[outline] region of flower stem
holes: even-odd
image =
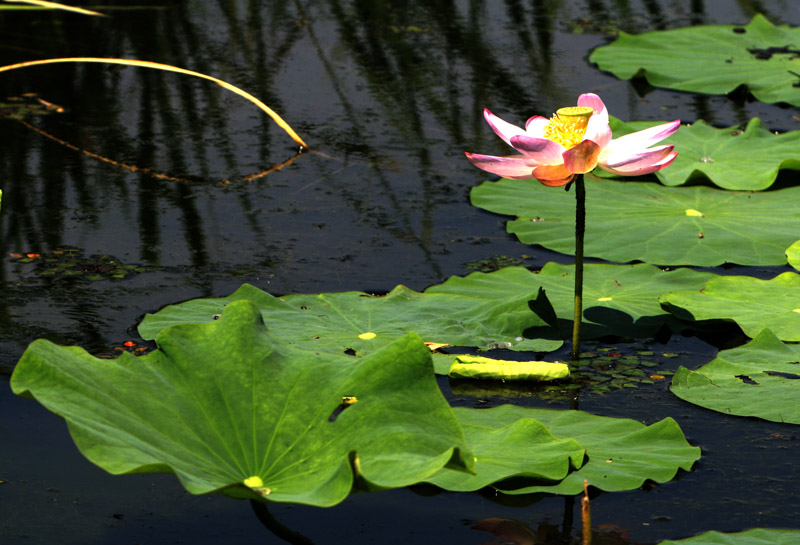
[[[583,174],[578,174],[575,179],[576,210],[575,231],[575,273],[573,339],[572,346],[572,361],[578,361],[580,354],[580,334],[582,319],[583,264],[584,235],[585,227],[585,191]]]

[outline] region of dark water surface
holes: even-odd
[[[776,23],[800,25],[800,6],[795,0],[553,1],[214,1],[196,0],[106,10],[110,18],[32,11],[0,11],[0,65],[52,57],[83,56],[123,57],[167,63],[217,76],[257,96],[281,114],[314,149],[278,171],[252,179],[247,178],[293,157],[296,145],[255,106],[211,83],[145,69],[83,64],[53,65],[0,74],[0,98],[33,93],[66,111],[16,120],[0,116],[0,287],[0,366],[8,375],[28,343],[39,336],[106,354],[137,336],[134,329],[144,313],[189,298],[227,295],[246,281],[275,294],[352,290],[385,291],[401,283],[417,290],[467,272],[469,262],[503,254],[537,269],[549,261],[572,262],[572,257],[523,246],[504,232],[504,219],[469,206],[468,191],[485,177],[464,160],[463,150],[503,154],[505,146],[482,121],[484,106],[514,123],[573,103],[582,91],[600,93],[612,114],[624,120],[676,119],[731,126],[759,116],[771,130],[800,129],[796,110],[758,103],[741,94],[723,98],[655,90],[601,73],[585,59],[619,29],[632,32],[710,23],[746,24],[757,11]],[[71,442],[65,424],[36,403],[12,395],[5,379],[0,390],[0,529],[2,543],[122,544],[280,542],[257,521],[248,504],[218,496],[190,497],[171,475],[109,476],[85,460]],[[592,504],[597,543],[651,543],[711,530],[736,531],[754,527],[799,528],[800,506],[797,428],[722,415],[687,405],[660,384],[580,399],[582,410],[651,423],[672,415],[704,455],[693,470],[666,484],[629,492],[597,495]],[[274,505],[275,518],[319,544],[402,543],[479,544],[487,537],[469,528],[478,519],[501,516],[569,535],[572,497],[503,498],[490,494],[438,494],[421,489],[356,495],[332,509]],[[698,339],[677,337],[654,350],[682,354],[670,365],[694,368],[712,359],[717,348]],[[116,161],[179,179],[164,178],[96,159],[57,140]],[[455,404],[475,405],[477,398],[452,391],[445,380],[441,385]],[[770,277],[780,271],[738,267],[719,271]],[[567,408],[567,401],[526,398],[519,403]],[[502,404],[506,398],[486,393],[486,405]]]

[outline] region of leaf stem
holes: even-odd
[[[583,264],[584,237],[585,227],[585,190],[583,174],[578,174],[575,179],[576,210],[575,229],[575,271],[574,304],[573,338],[572,347],[572,361],[578,361],[580,354],[580,334],[582,319]]]

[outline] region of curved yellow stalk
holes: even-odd
[[[89,10],[77,7],[41,0],[3,0],[6,2],[22,3],[41,7],[51,9],[58,9],[88,15],[108,17],[107,15]]]
[[[307,144],[300,137],[278,114],[254,96],[226,82],[205,74],[160,63],[127,59],[111,58],[77,57],[70,58],[60,58],[29,61],[0,67],[0,72],[33,66],[69,62],[83,62],[113,64],[151,68],[183,74],[209,80],[234,93],[250,101],[271,117],[276,124],[280,127],[302,148],[308,148]]]

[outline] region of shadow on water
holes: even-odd
[[[713,23],[744,24],[757,12],[777,23],[800,25],[800,14],[781,1],[711,1],[589,0],[566,3],[546,0],[458,1],[303,0],[258,2],[247,1],[139,3],[131,9],[112,1],[104,19],[54,12],[0,11],[0,65],[51,57],[106,56],[163,62],[219,77],[255,95],[277,111],[307,140],[313,150],[284,165],[297,151],[290,139],[261,112],[210,83],[143,69],[74,64],[32,68],[0,75],[0,101],[30,93],[64,108],[64,113],[29,114],[25,122],[75,147],[141,169],[134,172],[67,147],[6,116],[0,116],[0,256],[0,339],[0,367],[9,373],[27,344],[39,336],[106,354],[135,336],[135,325],[145,312],[194,297],[228,295],[246,281],[275,294],[349,290],[385,292],[401,282],[415,290],[467,272],[466,263],[504,255],[538,268],[548,261],[571,262],[571,257],[521,245],[504,231],[503,219],[468,206],[468,191],[484,178],[463,159],[463,150],[502,155],[508,151],[483,122],[484,106],[518,125],[534,114],[546,115],[588,90],[601,94],[614,115],[623,119],[701,118],[730,127],[758,114],[770,128],[795,129],[782,108],[738,98],[690,95],[616,80],[587,63],[588,52],[619,33]],[[245,504],[224,498],[187,496],[172,475],[106,476],[77,453],[61,420],[4,388],[0,398],[0,457],[6,498],[0,532],[10,542],[84,544],[128,542],[171,543],[179,539],[203,543],[270,538]],[[668,484],[593,498],[598,543],[641,543],[683,537],[710,529],[733,531],[752,526],[796,526],[798,472],[790,455],[790,433],[781,425],[729,418],[683,404],[661,384],[581,397],[581,409],[650,422],[672,415],[706,455],[693,471]],[[271,516],[314,543],[482,543],[489,537],[469,528],[490,517],[514,519],[548,543],[566,543],[577,535],[569,516],[572,498],[497,499],[491,493],[422,495],[417,489],[355,495],[331,510],[271,504]],[[507,402],[567,408],[569,399],[505,390],[476,392],[442,382],[442,388],[455,404],[490,406]],[[680,364],[695,368],[713,358],[716,345],[674,334],[658,350],[680,354]],[[87,258],[68,274],[50,274],[42,262],[23,263],[11,254],[53,255],[69,250]],[[143,269],[118,277],[104,275],[100,256]],[[588,308],[598,334],[627,318]]]

